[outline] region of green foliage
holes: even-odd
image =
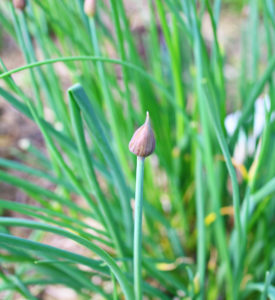
[[[18,293],[25,299],[39,299],[39,292],[49,285],[61,284],[75,290],[81,299],[89,299],[96,295],[106,299],[134,299],[133,276],[133,221],[132,202],[135,185],[135,158],[128,150],[128,144],[135,128],[143,123],[146,111],[149,111],[156,138],[156,153],[145,161],[144,188],[144,213],[142,251],[142,292],[151,299],[171,299],[178,297],[185,299],[274,299],[274,283],[275,231],[274,227],[275,173],[275,47],[275,6],[272,0],[252,0],[245,3],[250,13],[240,16],[242,29],[236,32],[242,46],[242,53],[234,53],[221,45],[223,9],[230,9],[230,1],[195,1],[149,0],[144,9],[151,17],[140,24],[142,34],[132,32],[129,18],[122,0],[110,0],[109,6],[98,0],[96,14],[92,20],[83,13],[83,0],[28,1],[25,12],[15,10],[10,0],[0,3],[0,26],[17,42],[25,60],[25,65],[7,71],[4,60],[0,59],[0,97],[33,122],[44,138],[45,156],[31,143],[24,152],[17,151],[12,159],[0,158],[0,180],[22,191],[32,200],[32,205],[0,199],[0,210],[19,213],[21,218],[1,216],[0,251],[0,293],[5,291],[5,299],[11,299]],[[263,120],[264,128],[255,138],[255,149],[239,163],[234,159],[239,150],[241,136],[250,137],[256,125]],[[46,244],[45,240],[52,234],[74,242],[85,249],[85,255]],[[234,111],[240,107],[239,117],[232,134],[226,130],[225,120],[229,110]],[[12,75],[19,72],[30,78],[30,85],[18,86]],[[255,101],[265,103],[265,112],[260,121],[256,116]],[[237,77],[232,79],[227,71],[234,60],[238,62],[236,69]],[[28,238],[20,236],[20,230],[14,232],[13,227],[29,228]],[[210,40],[203,35],[206,26],[204,15],[209,17]],[[49,188],[37,185],[37,178],[51,184]],[[97,285],[90,278],[100,276],[101,284]],[[63,77],[72,84],[66,92]],[[113,285],[112,292],[104,288],[109,282]],[[46,115],[49,109],[54,114],[50,121]],[[59,72],[61,63],[67,74]],[[233,1],[243,9],[239,1]]]

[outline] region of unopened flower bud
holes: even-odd
[[[87,16],[92,18],[95,14],[96,8],[96,0],[85,0],[84,5],[84,11]]]
[[[20,10],[23,11],[25,9],[26,5],[26,0],[13,0],[13,4],[15,8]]]
[[[146,120],[144,124],[136,130],[129,144],[129,150],[136,155],[142,157],[146,157],[148,156],[154,151],[155,147],[155,139],[153,131],[151,127],[149,116],[149,113],[147,112]]]

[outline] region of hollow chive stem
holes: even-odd
[[[133,247],[134,251],[133,257],[134,273],[134,286],[135,300],[142,300],[142,214],[143,192],[144,170],[144,159],[148,156],[154,151],[155,147],[155,138],[150,124],[149,113],[147,112],[146,120],[144,124],[136,130],[129,144],[129,150],[137,156],[136,182],[135,201],[135,208],[134,231],[134,243]]]
[[[142,217],[143,195],[143,191],[144,169],[144,157],[137,156],[136,182],[135,203],[135,210],[134,233],[134,284],[135,300],[142,300],[142,270],[141,263],[142,253],[141,255],[142,247]]]

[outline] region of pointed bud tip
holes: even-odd
[[[155,147],[155,139],[153,131],[151,127],[150,122],[149,112],[147,111],[146,115],[146,119],[144,124],[136,130],[129,144],[129,150],[136,155],[142,157],[146,157],[150,155],[154,151]]]
[[[149,124],[150,122],[150,116],[148,110],[146,113],[146,118],[145,123]]]
[[[15,8],[20,10],[23,11],[25,9],[26,5],[26,0],[13,0],[13,4]]]
[[[84,5],[84,11],[87,16],[91,18],[94,17],[96,9],[96,0],[85,0]]]

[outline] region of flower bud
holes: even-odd
[[[84,11],[87,16],[92,18],[95,14],[96,8],[96,0],[85,0],[84,5]]]
[[[136,155],[142,157],[146,157],[148,156],[154,151],[155,147],[155,139],[153,131],[151,127],[149,116],[149,113],[147,112],[146,120],[144,124],[136,130],[129,144],[129,150]]]
[[[23,11],[25,9],[26,5],[26,0],[13,0],[13,4],[15,8],[20,10]]]

